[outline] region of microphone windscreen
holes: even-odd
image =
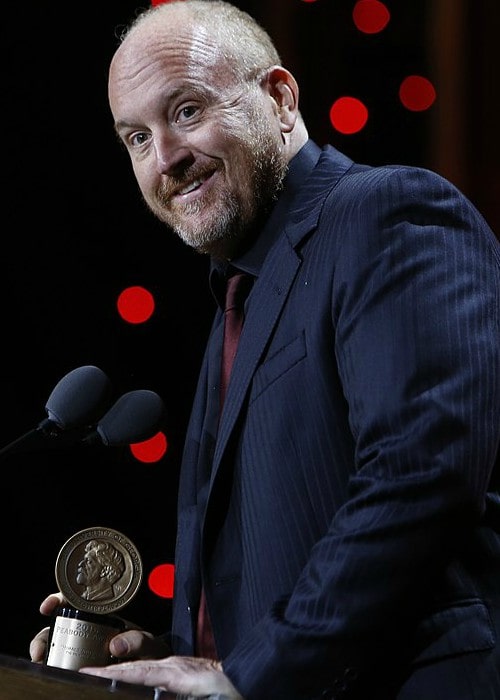
[[[45,407],[49,420],[53,421],[60,428],[64,430],[86,424],[95,423],[103,414],[110,404],[112,393],[111,382],[105,373],[97,367],[89,365],[77,368],[68,373],[59,381],[50,394]]]
[[[98,424],[96,430],[105,446],[113,446],[124,445],[147,440],[158,432],[165,417],[165,407],[163,401],[158,394],[149,390],[134,390],[122,395],[105,415],[101,419]]]

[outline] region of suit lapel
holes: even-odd
[[[246,393],[261,356],[281,311],[300,264],[299,258],[290,246],[277,245],[270,253],[272,257],[259,277],[251,293],[252,297],[239,342],[238,349],[232,370],[232,376],[220,421],[213,466],[217,467],[224,451],[229,436],[239,413]]]
[[[213,462],[211,482],[213,482],[254,373],[279,317],[301,264],[301,259],[296,249],[305,236],[313,230],[317,225],[323,203],[327,195],[335,186],[340,178],[353,162],[329,146],[324,148],[316,166],[293,202],[289,215],[276,242],[268,254],[264,265],[251,293],[251,302],[245,321],[232,371],[232,376],[221,417]]]

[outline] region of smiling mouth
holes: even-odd
[[[204,183],[212,177],[214,173],[211,171],[200,175],[186,184],[180,188],[175,192],[175,196],[184,196],[189,194],[195,191],[201,187]]]
[[[184,195],[189,193],[193,191],[202,185],[206,178],[202,179],[203,178],[198,178],[187,185],[181,189],[176,193],[179,195]]]

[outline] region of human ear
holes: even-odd
[[[267,71],[265,88],[266,88],[273,102],[273,106],[279,119],[282,132],[287,133],[293,130],[298,114],[298,104],[299,90],[298,85],[294,77],[289,71],[282,67],[278,66],[274,66]]]

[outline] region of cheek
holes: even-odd
[[[133,169],[134,175],[140,190],[144,197],[148,199],[156,190],[160,181],[160,178],[155,168],[146,166],[145,163],[133,163]]]
[[[235,151],[239,150],[242,144],[245,145],[248,140],[248,114],[235,110],[220,111],[215,118],[197,135],[198,139],[197,143],[199,150],[228,158],[232,157]]]
[[[241,190],[246,190],[250,187],[251,175],[253,171],[253,163],[248,157],[247,151],[238,150],[237,153],[231,164],[231,172],[237,188]]]

